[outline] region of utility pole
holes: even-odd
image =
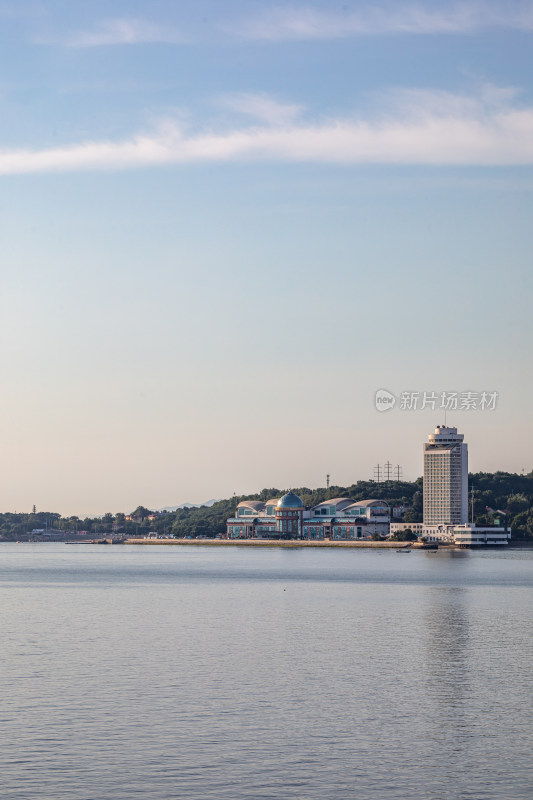
[[[384,476],[386,481],[388,482],[391,480],[392,468],[392,464],[388,461],[387,461],[384,466]]]
[[[381,466],[378,463],[374,469],[374,478],[378,484],[381,482],[382,472]]]
[[[395,477],[396,481],[399,483],[402,477],[402,468],[400,465],[396,465],[394,469]]]
[[[330,484],[330,475],[329,472],[326,476],[326,486],[327,490],[329,490]]]

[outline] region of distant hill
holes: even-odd
[[[217,499],[212,499],[200,504],[186,503],[176,506],[168,506],[158,510],[160,511],[173,512],[184,509],[197,509],[206,507],[208,508],[214,505],[216,503],[221,501]]]

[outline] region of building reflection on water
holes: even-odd
[[[475,623],[469,607],[469,587],[454,585],[428,587],[425,593],[425,603],[419,618],[424,631],[422,637],[424,662],[421,666],[420,687],[424,709],[424,749],[428,755],[432,752],[446,753],[455,772],[468,768],[468,745],[475,736],[476,721],[471,702],[475,678],[471,663],[472,630]],[[466,554],[455,552],[451,557],[460,561]]]
[[[469,618],[467,598],[468,589],[460,586],[451,587],[428,587],[425,606],[422,615],[425,637],[425,659],[424,672],[428,688],[433,688],[436,697],[441,701],[455,705],[460,703],[468,690],[469,681],[468,658],[469,635],[471,622]]]

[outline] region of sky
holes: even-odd
[[[3,380],[0,411],[0,511],[37,509],[81,516],[203,501],[272,488],[325,486],[327,473],[338,486],[372,478],[377,464],[400,465],[405,480],[422,474],[422,443],[438,423],[458,426],[469,445],[471,471],[533,470],[532,423],[533,2],[271,2],[267,0],[78,0],[0,0],[0,355]],[[376,391],[392,393],[395,405],[385,412],[376,408]]]

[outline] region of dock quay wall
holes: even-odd
[[[146,539],[130,538],[123,542],[127,545],[181,546],[220,546],[225,547],[229,546],[260,547],[314,547],[382,548],[397,549],[401,548],[406,544],[402,542],[376,541],[367,540],[362,542],[346,540],[289,540],[243,539],[239,540],[223,539]],[[415,543],[411,546],[415,549],[424,548],[421,544]]]

